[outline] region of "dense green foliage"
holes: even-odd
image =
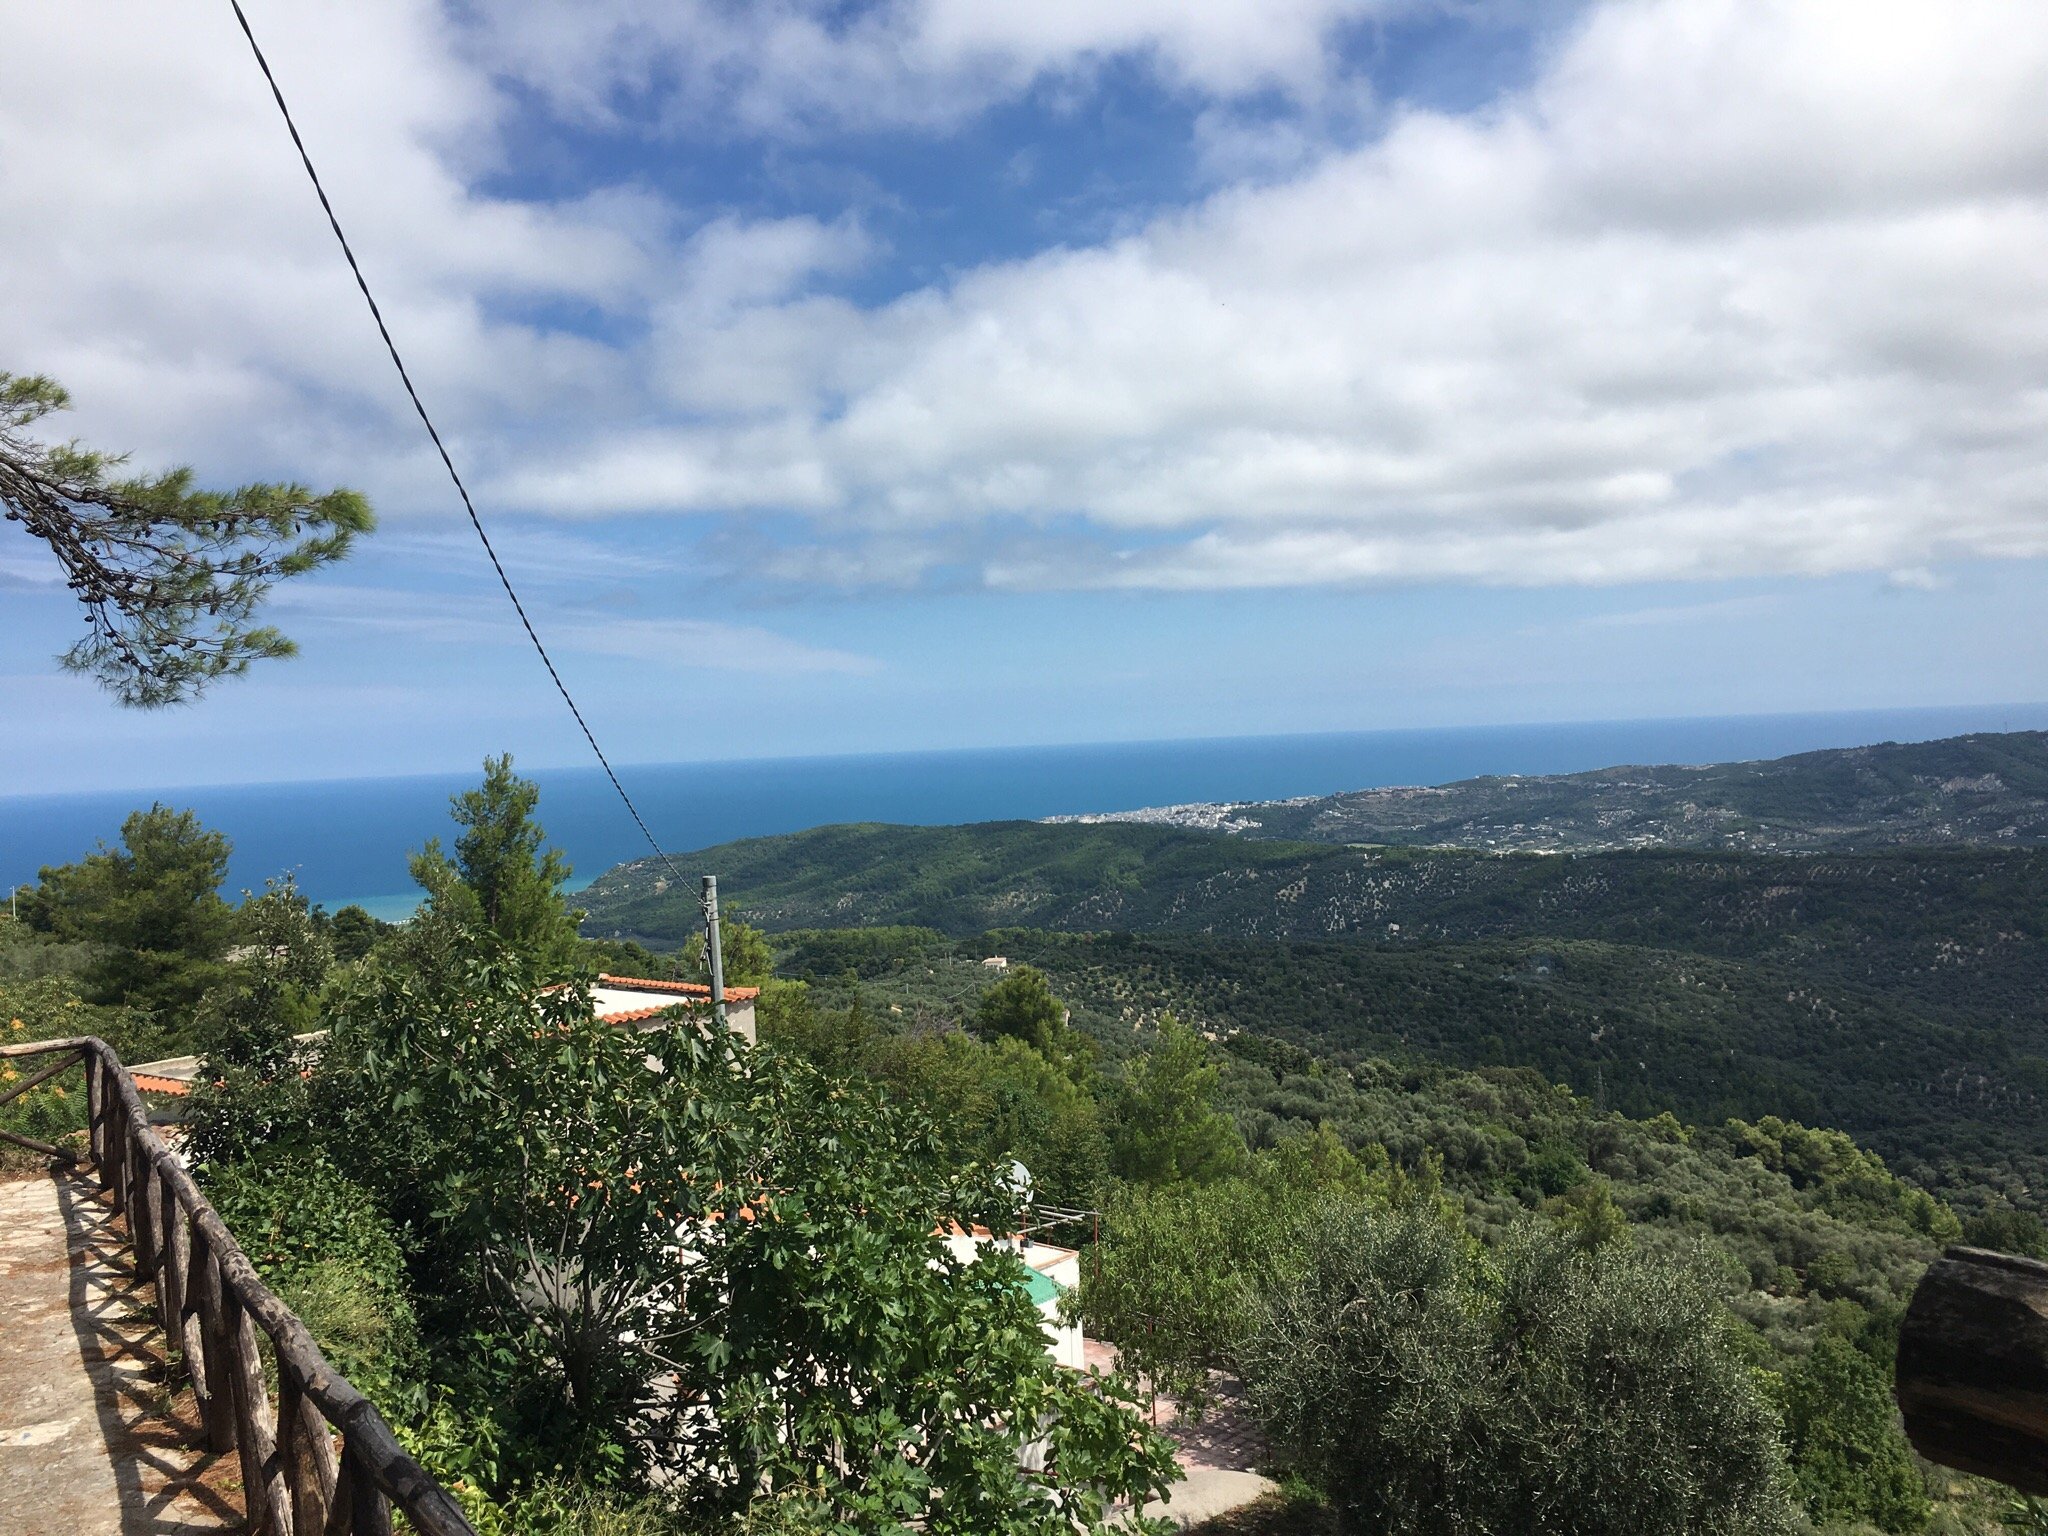
[[[95,957],[94,945],[60,940],[0,914],[0,1044],[15,1046],[48,1040],[97,1034],[122,1050],[149,1049],[160,1037],[154,1018],[124,1007],[90,1004],[80,996],[78,975]],[[0,1107],[0,1127],[53,1145],[84,1130],[87,1107],[79,1073],[73,1071],[24,1091]],[[0,1094],[15,1088],[51,1063],[43,1057],[0,1060]],[[0,1171],[35,1164],[37,1154],[0,1142]]]
[[[1482,1253],[1426,1206],[1379,1213],[1359,1206],[1325,1210],[1299,1228],[1298,1276],[1274,1288],[1240,1354],[1255,1410],[1296,1466],[1331,1499],[1347,1531],[1455,1534],[1499,1530],[1569,1531],[1587,1536],[1789,1532],[1794,1523],[1776,1414],[1730,1338],[1730,1323],[1708,1286],[1679,1264],[1616,1245],[1589,1251],[1553,1229],[1519,1227],[1496,1252]]]
[[[363,958],[382,940],[395,931],[395,925],[375,918],[359,905],[349,904],[334,912],[327,926],[327,934],[339,961],[353,961]]]
[[[962,1158],[924,1113],[873,1084],[828,1077],[800,1058],[747,1047],[707,1020],[678,1013],[629,1032],[594,1018],[584,983],[593,973],[548,876],[530,790],[498,759],[480,795],[456,801],[471,838],[438,868],[428,909],[347,962],[336,958],[335,927],[280,884],[233,913],[240,945],[192,1015],[207,1081],[189,1103],[187,1152],[265,1275],[348,1373],[381,1400],[417,1454],[455,1487],[484,1531],[940,1532],[1051,1536],[1129,1524],[1121,1508],[1155,1495],[1173,1473],[1166,1446],[1143,1427],[1128,1387],[1056,1367],[1016,1258],[992,1247],[956,1255],[942,1234],[960,1227],[1015,1228],[1019,1198],[1004,1163]],[[1019,1072],[1009,1108],[1037,1102],[1032,1071]],[[1025,1477],[1019,1453],[1036,1441],[1045,1471]],[[310,1016],[330,1029],[323,1040],[294,1039]],[[1017,1041],[1035,1072],[1057,1070]]]
[[[1019,967],[992,986],[980,1000],[973,1018],[974,1030],[983,1040],[1016,1039],[1040,1054],[1054,1053],[1067,1026],[1064,1011],[1043,975],[1031,967]]]
[[[1111,1142],[1118,1174],[1132,1182],[1155,1185],[1210,1181],[1232,1172],[1242,1160],[1244,1147],[1232,1122],[1213,1107],[1220,1068],[1210,1063],[1201,1039],[1168,1014],[1162,1017],[1156,1048],[1131,1062],[1117,1097],[1116,1130]]]
[[[1809,1509],[1823,1519],[1863,1522],[1888,1530],[1912,1530],[1926,1518],[1929,1503],[1908,1450],[1894,1430],[1894,1407],[1884,1366],[1833,1332],[1821,1336],[1807,1358],[1787,1373],[1784,1389],[1786,1429],[1796,1457],[1799,1489]]]
[[[228,492],[199,489],[189,468],[133,478],[116,475],[126,457],[31,437],[30,428],[71,401],[53,379],[0,372],[0,513],[49,547],[84,610],[88,633],[60,659],[66,668],[91,675],[127,706],[156,707],[195,699],[220,678],[241,675],[253,661],[291,655],[296,648],[281,632],[253,621],[273,584],[345,558],[355,537],[374,526],[368,503],[355,491],[336,490],[316,495],[300,484],[250,484]]]
[[[1035,957],[1073,1004],[1071,1028],[1096,1042],[1081,1083],[1114,1140],[1130,1085],[1155,1076],[1162,1055],[1196,1052],[1201,1085],[1191,1102],[1224,1117],[1246,1150],[1235,1169],[1210,1181],[1126,1181],[1104,1167],[1084,1194],[1066,1185],[1058,1198],[1101,1208],[1103,1241],[1088,1262],[1080,1301],[1091,1331],[1117,1340],[1131,1363],[1178,1397],[1200,1401],[1215,1370],[1243,1370],[1238,1352],[1274,1287],[1299,1274],[1300,1224],[1320,1203],[1452,1212],[1484,1253],[1506,1252],[1537,1221],[1581,1254],[1624,1253],[1675,1285],[1707,1286],[1729,1326],[1709,1337],[1759,1369],[1779,1413],[1820,1339],[1852,1337],[1881,1379],[1889,1365],[1888,1340],[1919,1272],[1960,1227],[1956,1213],[1847,1135],[1771,1115],[1698,1126],[1665,1112],[1634,1118],[1525,1067],[1459,1067],[1241,1031],[1208,1046],[1184,1028],[1156,1029],[1168,993],[1155,974],[1128,973],[1135,992],[1113,1009],[1092,1007],[1064,986],[1058,951],[1130,942],[1004,932],[994,947]],[[933,933],[900,933],[893,961],[867,932],[794,934],[781,954],[819,968],[801,989],[803,1029],[784,1040],[791,1050],[817,1047],[931,1109],[960,1147],[986,1157],[1043,1155],[1013,1131],[1031,1119],[990,1114],[994,1083],[1019,1081],[1009,1063],[1031,1052],[1015,1039],[984,1046],[967,1033],[991,978],[975,957],[989,945],[950,947]],[[1781,1437],[1799,1501],[1824,1520],[1878,1519],[1885,1529],[1913,1530],[1931,1492],[1949,1488],[1913,1464],[1887,1404],[1874,1413],[1853,1395]],[[2029,1232],[2023,1213],[2000,1205],[1984,1227]],[[1938,1504],[1954,1520],[1983,1501],[1969,1492]],[[1713,1381],[1727,1378],[1723,1365],[1693,1361]]]
[[[428,894],[428,904],[440,915],[471,926],[486,928],[507,944],[535,955],[544,965],[566,967],[575,951],[577,918],[558,893],[573,872],[563,852],[545,846],[545,831],[532,818],[538,799],[538,786],[516,777],[509,754],[485,759],[482,785],[452,797],[453,817],[460,827],[452,860],[435,837],[411,861],[411,876]]]
[[[1109,1238],[1093,1256],[1080,1299],[1090,1326],[1119,1340],[1125,1363],[1177,1400],[1198,1410],[1206,1408],[1215,1373],[1233,1370],[1264,1296],[1283,1280],[1298,1275],[1298,1235],[1327,1204],[1366,1195],[1367,1171],[1325,1126],[1246,1158],[1238,1175],[1205,1183],[1127,1186],[1109,1190],[1104,1215]],[[1415,1183],[1389,1171],[1381,1155],[1375,1188],[1385,1205],[1417,1194]]]
[[[90,1001],[125,1004],[174,1016],[190,1008],[217,978],[217,966],[232,939],[232,911],[219,895],[230,851],[226,837],[202,827],[192,812],[176,812],[160,804],[125,819],[120,848],[102,847],[75,864],[44,868],[22,907],[26,923],[59,939],[94,946],[80,979]]]
[[[1323,1052],[1350,1051],[1463,1065],[1526,1064],[1606,1106],[1644,1117],[1666,1110],[1705,1123],[1770,1114],[1846,1128],[1966,1207],[2032,1201],[2048,1179],[2048,1150],[2039,1135],[2048,1061],[2027,1048],[2031,1035],[1850,980],[1816,983],[1811,969],[1587,940],[1446,942],[1392,950],[1343,943],[1253,942],[1174,936],[1008,934],[988,940],[1046,970],[1083,1017],[1129,1028],[1166,1010],[1219,1035],[1241,1030]]]
[[[723,982],[729,986],[760,985],[772,976],[773,956],[765,936],[757,929],[728,913],[721,918],[719,950]],[[700,931],[683,948],[684,971],[688,979],[709,983],[711,973],[706,959],[707,941]]]
[[[393,1231],[373,1197],[326,1162],[281,1156],[258,1161],[211,1164],[207,1195],[245,1251],[343,1374],[362,1389],[384,1397],[416,1370],[417,1331],[403,1256]]]

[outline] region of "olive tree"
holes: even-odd
[[[1455,1535],[1513,1529],[1591,1536],[1689,1536],[1791,1531],[1795,1520],[1776,1413],[1730,1339],[1731,1324],[1711,1290],[1685,1267],[1615,1244],[1593,1250],[1547,1223],[1518,1228],[1498,1255],[1486,1255],[1440,1211],[1417,1205],[1377,1215],[1358,1207],[1338,1208],[1306,1237],[1302,1273],[1270,1296],[1262,1324],[1240,1351],[1254,1410],[1295,1468],[1329,1497],[1345,1532]]]

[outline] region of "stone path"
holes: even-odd
[[[1240,1405],[1240,1385],[1232,1378],[1212,1378],[1215,1402],[1199,1423],[1181,1420],[1176,1403],[1165,1394],[1153,1398],[1153,1421],[1172,1442],[1184,1477],[1170,1489],[1167,1498],[1149,1503],[1142,1512],[1148,1517],[1168,1519],[1184,1528],[1242,1507],[1276,1490],[1278,1485],[1256,1470],[1267,1458],[1263,1439]],[[1115,1347],[1092,1338],[1083,1345],[1087,1365],[1106,1371],[1116,1369]]]
[[[0,1179],[0,1531],[9,1536],[176,1536],[243,1528],[238,1461],[193,1449],[202,1439],[192,1394],[166,1391],[162,1337],[155,1325],[153,1288],[135,1283],[124,1229],[87,1173],[61,1169],[50,1173]]]

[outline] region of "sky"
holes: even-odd
[[[543,636],[618,762],[1425,726],[2048,700],[2048,10],[2033,0],[751,0],[245,0],[407,359]],[[270,615],[302,648],[186,708],[138,715],[53,664],[81,624],[48,554],[0,525],[0,725],[14,792],[308,778],[462,769],[501,749],[532,767],[583,763],[587,748],[517,627],[357,296],[225,0],[0,1],[0,369],[56,376],[75,400],[56,432],[224,484],[278,478],[365,491],[381,525],[346,564],[276,590]]]

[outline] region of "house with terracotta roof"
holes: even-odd
[[[596,1017],[611,1023],[649,1028],[661,1014],[680,1005],[709,1012],[710,991],[706,984],[600,974],[590,991]],[[138,1064],[130,1069],[140,1091],[174,1097],[188,1096],[199,1074],[201,1060],[194,1054]],[[759,987],[727,987],[726,992],[728,1026],[751,1044],[756,1040],[755,1008]],[[315,1045],[326,1037],[323,1029],[294,1037],[300,1046]]]
[[[615,1024],[648,1027],[663,1013],[679,1005],[708,1011],[712,1002],[707,984],[600,974],[590,991],[596,1017]],[[751,1044],[757,1039],[755,1005],[761,989],[749,986],[728,986],[725,991],[728,1027]]]

